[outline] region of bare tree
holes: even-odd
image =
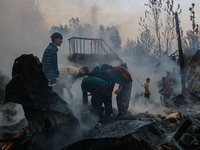
[[[142,19],[142,24],[140,19],[140,22],[141,26],[145,27],[145,26],[149,28],[150,32],[151,30],[153,34],[155,34],[156,39],[158,48],[155,50],[155,54],[159,56],[163,56],[164,55],[168,56],[170,51],[171,50],[172,50],[173,41],[175,38],[174,33],[175,33],[174,14],[174,0],[148,0],[148,2],[144,5],[148,7],[148,8],[145,12],[145,19]],[[180,6],[179,4],[176,10],[177,12],[178,10],[180,14],[181,12]],[[146,21],[143,20],[147,20],[147,24]]]
[[[190,13],[191,13],[190,18],[190,19],[192,23],[192,29],[187,31],[186,30],[186,35],[187,36],[183,37],[182,41],[183,39],[183,46],[185,51],[189,52],[193,52],[197,50],[199,47],[200,49],[200,37],[199,39],[200,34],[199,30],[199,26],[200,25],[196,24],[195,19],[195,13],[194,8],[195,4],[193,2],[192,5],[189,9]]]
[[[191,46],[193,47],[190,47],[194,50],[195,50],[199,47],[198,34],[198,29],[199,25],[195,23],[195,13],[194,8],[195,4],[193,2],[192,5],[189,9],[191,14],[190,19],[192,22],[192,33],[191,31],[192,35],[191,37],[192,39],[192,45]]]

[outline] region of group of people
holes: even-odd
[[[173,87],[175,83],[175,79],[173,74],[172,76],[171,73],[167,71],[166,74],[166,76],[164,77],[162,77],[162,81],[161,85],[162,87],[160,91],[159,89],[159,93],[165,97],[163,98],[170,98],[172,94],[173,96],[174,92],[174,88]]]
[[[165,99],[169,99],[173,94],[174,96],[174,91],[175,77],[174,77],[175,75],[170,73],[168,70],[166,73],[166,76],[162,77],[162,81],[159,86],[162,88],[158,91],[162,96],[163,94],[164,98]],[[150,98],[151,93],[149,89],[150,78],[147,78],[145,83],[144,86],[145,91],[144,93],[144,97],[148,99]]]
[[[87,78],[83,79],[81,86],[83,93],[83,103],[86,104],[88,103],[87,92],[91,93],[92,94],[91,103],[93,106],[96,112],[100,117],[100,118],[104,117],[106,121],[107,119],[108,121],[111,116],[112,112],[112,94],[114,87],[116,83],[120,85],[114,93],[117,94],[116,98],[118,110],[118,116],[121,116],[126,114],[128,109],[131,95],[132,83],[132,78],[128,70],[123,67],[119,66],[114,66],[114,67],[107,64],[104,64],[100,66],[102,67],[95,67],[91,72]],[[105,108],[105,114],[103,117],[103,111],[102,104],[104,104]]]
[[[61,34],[56,32],[51,35],[51,39],[52,41],[46,49],[45,49],[42,60],[42,68],[45,75],[49,82],[49,86],[51,86],[59,95],[63,96],[63,88],[66,88],[70,98],[73,98],[73,94],[71,92],[71,88],[73,83],[80,77],[86,77],[82,81],[81,86],[83,97],[83,104],[86,105],[88,104],[88,91],[91,96],[91,103],[94,109],[94,111],[100,118],[100,120],[108,121],[111,117],[112,111],[112,93],[114,88],[115,82],[120,85],[114,93],[117,94],[116,98],[118,110],[118,117],[126,114],[128,109],[131,95],[132,83],[132,78],[128,70],[121,66],[111,66],[107,64],[104,64],[100,66],[96,66],[90,73],[88,67],[77,68],[72,66],[68,66],[58,69],[58,61],[57,54],[58,50],[57,46],[61,46],[63,38]]]

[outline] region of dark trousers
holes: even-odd
[[[119,116],[122,115],[126,114],[128,109],[130,100],[132,87],[132,83],[127,83],[120,92],[120,93],[117,94],[116,101],[117,99],[118,114]]]
[[[102,119],[104,111],[104,108],[102,106],[103,103],[105,107],[105,118],[107,118],[111,116],[112,110],[112,102],[110,96],[112,93],[111,94],[111,89],[109,85],[102,85],[98,87],[97,88],[92,94],[92,98],[91,101],[92,105],[94,108],[94,112]]]
[[[144,93],[144,95],[146,98],[150,98],[150,94],[146,93]]]

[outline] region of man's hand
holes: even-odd
[[[122,84],[115,92],[115,94],[118,94],[123,88]]]
[[[53,88],[56,87],[56,83],[55,83],[51,85]]]
[[[121,90],[122,89],[117,89],[115,92],[115,94],[118,94]]]

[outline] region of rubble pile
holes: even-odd
[[[89,149],[96,150],[104,149],[107,150],[113,149],[112,150],[126,149],[155,150],[172,150],[191,149],[196,150],[200,148],[200,136],[199,132],[200,126],[200,121],[197,113],[196,118],[190,118],[180,113],[176,112],[165,116],[157,116],[146,113],[134,115],[128,115],[121,117],[117,117],[109,123],[105,124],[101,127],[97,129],[95,128],[85,135],[85,139],[77,142],[71,145],[65,147],[61,150]]]

